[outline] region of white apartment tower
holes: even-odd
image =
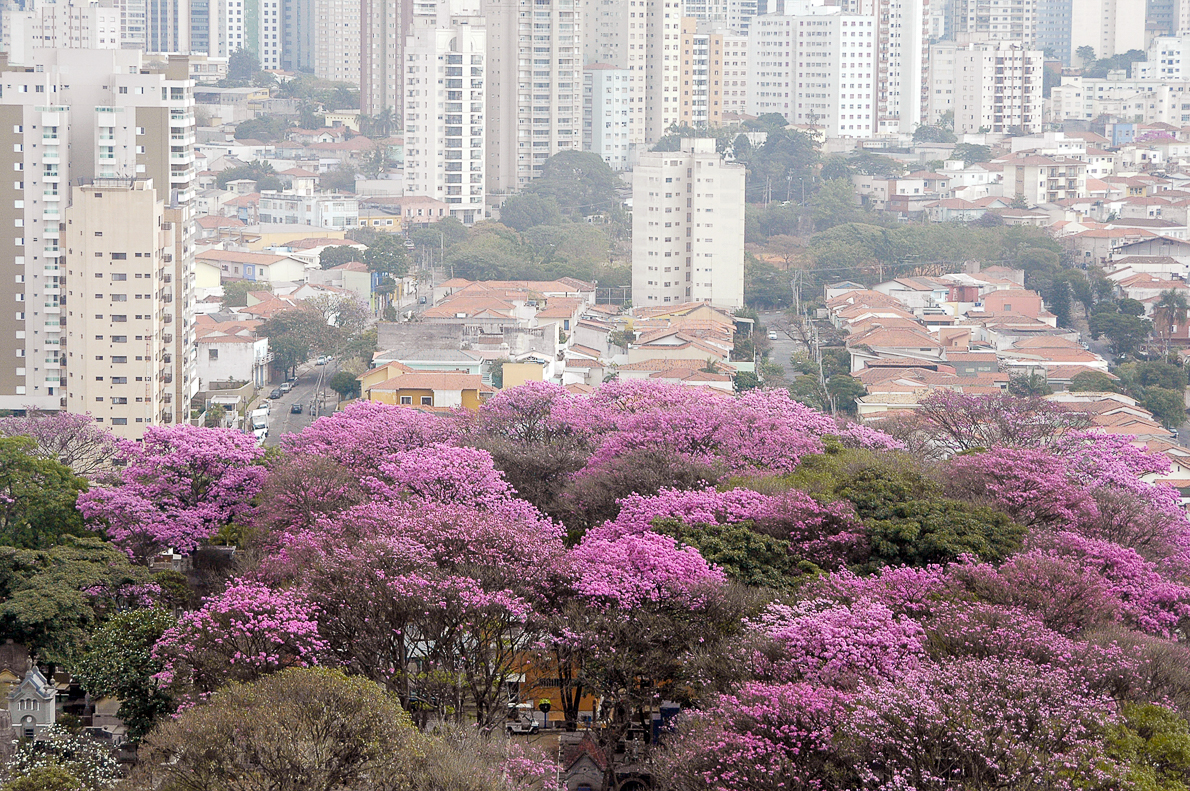
[[[828,137],[870,137],[876,130],[876,17],[845,13],[837,6],[786,2],[786,14],[770,14],[754,19],[749,41],[750,60],[747,94],[747,113],[754,115],[778,112],[792,124],[823,128]]]
[[[321,79],[344,82],[354,85],[360,85],[361,0],[314,0],[314,24],[315,28],[313,66],[315,76]]]
[[[945,34],[949,39],[963,43],[1001,41],[1023,42],[1025,46],[1032,47],[1036,42],[1039,18],[1037,0],[950,0]]]
[[[646,307],[708,300],[712,305],[733,310],[743,307],[744,279],[744,206],[745,166],[726,162],[716,151],[714,139],[682,139],[680,152],[643,152],[633,172],[633,204],[632,283],[634,304]]]
[[[631,164],[629,157],[630,111],[629,107],[630,93],[628,71],[605,64],[591,64],[584,68],[583,111],[583,150],[598,154],[614,171],[626,170]]]
[[[839,5],[845,13],[875,17],[876,34],[874,39],[876,134],[912,133],[925,118],[928,108],[929,75],[928,71],[930,12],[931,0],[838,0],[834,4]]]
[[[954,110],[954,130],[957,134],[976,133],[982,130],[1003,134],[1033,134],[1042,131],[1043,111],[1042,83],[1044,54],[1039,51],[1026,49],[1019,41],[961,45],[948,42],[934,45],[931,54],[931,93],[930,120],[935,121],[948,110]]]
[[[727,34],[723,36],[722,85],[722,112],[738,115],[747,112],[748,54],[748,35]]]
[[[100,5],[116,9],[120,15],[120,45],[122,49],[139,50],[144,51],[147,45],[147,0],[101,0]]]
[[[485,216],[485,89],[486,35],[478,0],[419,0],[415,3],[409,34],[405,44],[405,77],[404,104],[405,134],[405,194],[428,196],[448,203],[450,214],[468,225]]]
[[[0,138],[0,169],[12,174],[12,180],[0,182],[0,229],[0,259],[10,271],[0,275],[0,300],[16,307],[0,314],[0,358],[13,361],[0,367],[0,408],[56,410],[67,406],[69,397],[94,404],[95,373],[85,380],[72,365],[81,362],[81,346],[97,322],[109,323],[111,315],[158,314],[162,333],[160,343],[174,345],[168,361],[160,360],[173,388],[171,421],[184,416],[193,387],[193,243],[189,210],[194,174],[193,96],[187,57],[173,55],[164,67],[144,62],[140,52],[121,50],[38,49],[19,67],[0,55]],[[173,250],[156,257],[157,246],[120,250],[127,258],[111,257],[112,273],[146,255],[173,268],[171,289],[160,279],[127,293],[127,310],[84,311],[81,300],[85,293],[110,293],[85,280],[79,252],[61,241],[75,232],[68,185],[93,180],[151,181],[166,224],[178,225]],[[94,240],[128,233],[132,215],[119,215],[120,221],[90,230]]]
[[[724,27],[728,31],[735,34],[747,35],[752,19],[757,16],[757,0],[685,0],[684,15],[698,21]]]
[[[1073,54],[1083,46],[1093,47],[1097,58],[1107,58],[1135,49],[1145,50],[1148,44],[1145,28],[1145,5],[1135,0],[1072,0],[1071,13],[1070,62],[1082,64]]]
[[[120,47],[119,29],[120,25],[119,11],[94,4],[53,3],[37,6],[34,10],[4,12],[2,22],[3,43],[12,62],[22,62],[28,58],[32,49],[48,48],[101,49],[115,49]]]
[[[661,138],[669,127],[680,121],[680,64],[681,26],[684,9],[683,0],[592,0],[584,5],[583,40],[584,63],[605,63],[630,72],[631,144],[639,149],[650,147]]]
[[[262,70],[280,70],[284,40],[279,31],[282,16],[280,6],[285,4],[276,0],[262,0],[258,3],[259,25],[258,54]]]
[[[487,26],[487,141],[487,179],[490,190],[507,194],[517,191],[541,174],[544,161],[556,153],[580,150],[582,143],[583,34],[582,0],[496,0],[483,3],[483,16]]]

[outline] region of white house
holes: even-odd
[[[56,723],[56,699],[57,691],[53,684],[44,677],[35,665],[29,669],[21,682],[13,687],[9,694],[9,710],[13,727],[17,737],[30,740],[41,738]]]
[[[268,337],[257,337],[255,328],[259,322],[251,321],[232,321],[216,322],[208,316],[199,316],[196,321],[197,351],[197,372],[201,385],[206,386],[213,382],[251,382],[257,387],[263,387],[267,381],[267,366],[270,359]]]

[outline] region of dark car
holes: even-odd
[[[291,413],[296,414],[301,414],[303,411],[303,406],[299,403],[294,403],[291,407]]]
[[[278,399],[282,397],[282,391],[278,388],[273,389],[269,395],[269,399]]]

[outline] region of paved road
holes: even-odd
[[[270,400],[266,398],[273,388],[269,387],[262,390],[261,402],[268,400],[271,404],[269,433],[265,441],[266,446],[277,446],[284,434],[299,432],[315,420],[319,416],[311,409],[321,373],[323,377],[321,392],[326,392],[326,403],[332,408],[337,399],[337,394],[330,390],[325,384],[337,370],[337,363],[333,362],[325,366],[316,366],[311,363],[299,367],[297,379],[292,390],[276,400]],[[304,409],[301,414],[291,414],[291,408],[294,403],[300,403]],[[325,408],[323,414],[330,413]]]
[[[760,320],[768,331],[775,331],[778,336],[777,340],[769,340],[772,347],[769,356],[770,361],[782,367],[787,381],[792,381],[794,373],[790,364],[790,359],[794,353],[805,350],[803,346],[796,336],[790,334],[791,327],[787,315],[783,312],[768,312],[759,314]]]

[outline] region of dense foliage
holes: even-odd
[[[1168,473],[1168,460],[1122,438],[1088,432],[1086,417],[1035,398],[934,395],[912,419],[883,433],[832,419],[777,391],[755,388],[736,396],[644,382],[610,382],[588,396],[537,383],[501,392],[474,413],[431,414],[364,401],[322,418],[266,456],[223,431],[181,427],[151,430],[144,443],[122,447],[120,474],[97,481],[78,499],[97,537],[68,536],[47,549],[0,548],[0,626],[43,656],[68,666],[93,695],[115,695],[147,757],[138,787],[215,788],[232,776],[269,786],[274,758],[328,790],[353,788],[351,777],[384,777],[391,788],[531,788],[555,769],[465,733],[425,738],[418,726],[473,723],[498,729],[506,715],[508,684],[523,679],[525,700],[550,696],[571,728],[585,711],[601,723],[590,735],[607,760],[663,700],[682,707],[672,732],[646,755],[659,787],[679,789],[1182,789],[1190,771],[1188,652],[1181,639],[1190,620],[1190,528],[1177,491],[1151,481]],[[191,555],[186,574],[151,574],[141,563],[165,548]],[[69,788],[79,773],[58,764],[18,772]],[[236,562],[219,564],[211,543],[236,541]],[[1134,378],[1160,386],[1163,370],[1136,370]],[[343,780],[322,782],[335,765]]]

